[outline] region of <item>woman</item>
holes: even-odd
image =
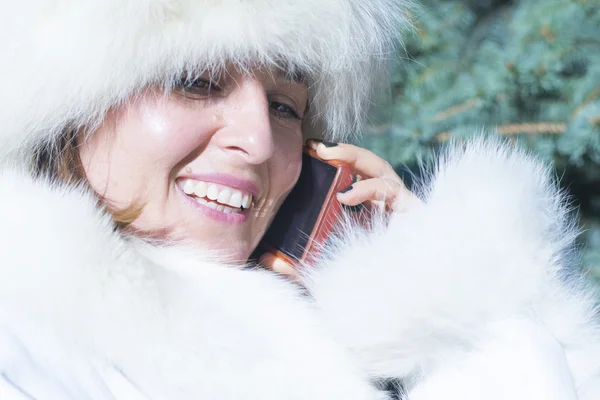
[[[414,199],[386,163],[365,150],[346,144],[309,142],[323,158],[347,161],[363,179],[337,197],[344,204],[381,201],[397,212],[368,232],[350,225],[321,261],[298,277],[306,291],[281,274],[244,265],[299,176],[302,143],[307,136],[337,140],[360,127],[362,110],[404,20],[405,6],[400,0],[263,1],[116,0],[67,2],[14,3],[0,21],[1,70],[7,78],[0,115],[0,184],[4,206],[0,209],[0,398],[28,399],[283,399],[390,399],[390,387],[410,399],[596,399],[600,394],[600,348],[593,299],[567,256],[576,232],[548,170],[526,155],[496,142],[476,142],[449,152],[430,181],[420,189],[424,204]],[[289,274],[291,270],[263,260],[275,270]]]

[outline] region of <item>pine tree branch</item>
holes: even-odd
[[[567,124],[561,123],[536,122],[534,123],[529,123],[507,124],[498,126],[497,129],[498,134],[504,136],[529,135],[550,134],[557,135],[564,134],[567,129]],[[436,142],[445,142],[449,140],[451,136],[451,132],[445,131],[436,135]],[[598,121],[591,123],[600,123],[600,115],[594,119]]]
[[[467,111],[477,107],[478,103],[479,103],[478,99],[474,98],[467,101],[461,104],[456,105],[435,114],[433,118],[433,122],[440,122],[446,119],[456,115]]]
[[[510,124],[502,125],[497,128],[499,134],[509,136],[523,134],[562,134],[566,132],[568,124],[560,123],[534,122],[536,123],[528,123]]]

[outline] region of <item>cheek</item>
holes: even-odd
[[[172,176],[173,170],[191,154],[209,141],[213,131],[205,121],[212,121],[205,115],[207,111],[190,109],[176,99],[153,96],[146,96],[141,99],[126,106],[111,112],[100,127],[84,143],[80,152],[85,172],[93,188],[99,193],[116,202],[128,202],[134,197],[152,196],[152,198],[161,198],[160,189],[167,186],[163,178]]]
[[[282,197],[288,194],[292,189],[296,183],[301,172],[302,160],[302,137],[299,135],[291,137],[283,138],[280,143],[276,143],[277,147],[271,169],[273,172],[271,184],[277,190],[278,203],[284,200]]]
[[[125,119],[129,124],[122,130],[134,133],[130,137],[133,143],[128,143],[132,149],[137,149],[144,159],[174,166],[196,150],[200,149],[208,143],[212,134],[210,123],[211,119],[197,112],[193,112],[180,104],[177,100],[160,99],[152,101],[145,101],[134,111],[137,115]]]

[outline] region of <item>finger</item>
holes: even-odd
[[[265,253],[258,260],[260,264],[273,271],[288,277],[297,281],[299,278],[297,271],[289,264],[283,260],[277,257],[270,253]]]
[[[351,186],[338,193],[338,199],[341,203],[352,206],[367,201],[383,201],[390,204],[397,198],[399,192],[405,189],[403,184],[399,183],[394,180],[383,178],[373,178],[353,183]]]
[[[353,145],[349,144],[325,142],[319,143],[312,140],[307,143],[316,151],[318,156],[324,160],[337,160],[347,163],[358,174],[368,177],[387,177],[401,181],[392,166],[388,162],[369,150]]]
[[[402,182],[398,182],[392,179],[380,178],[373,178],[355,183],[345,190],[337,194],[338,200],[343,204],[354,206],[367,201],[379,201],[389,206],[395,211],[405,210],[416,202],[422,201],[406,188]]]

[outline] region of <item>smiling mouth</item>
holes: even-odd
[[[180,179],[177,183],[183,192],[197,203],[215,210],[222,213],[227,214],[241,213],[251,207],[253,198],[252,194],[233,188],[211,182],[189,179]]]

